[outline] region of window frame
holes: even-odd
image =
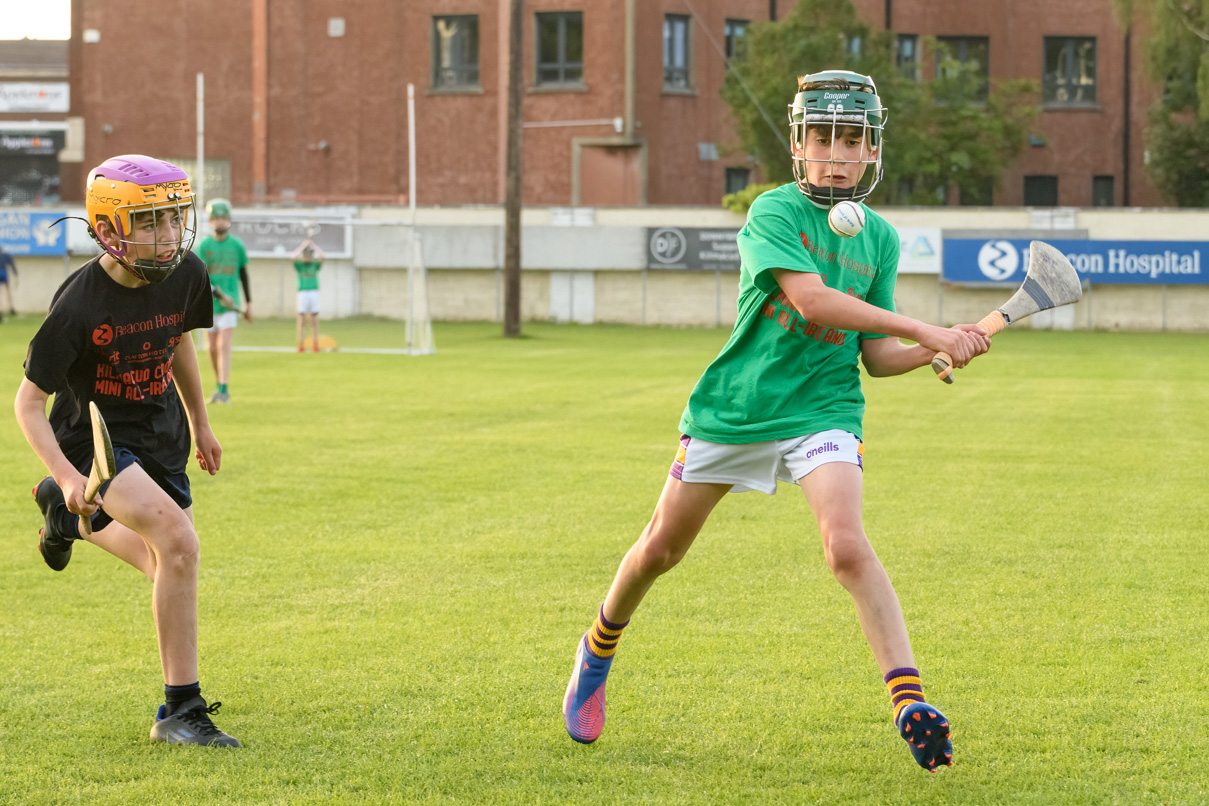
[[[968,64],[970,45],[975,43],[985,45],[985,57],[983,61],[982,83],[977,92],[974,100],[979,103],[985,102],[989,94],[990,80],[990,37],[979,35],[936,36],[937,47],[934,56],[934,78],[942,78],[941,64],[943,55],[946,51],[950,52],[957,61],[963,65]]]
[[[1117,206],[1116,198],[1115,175],[1093,175],[1092,182],[1091,207],[1113,207]],[[1104,197],[1103,185],[1107,184],[1107,203],[1100,203],[1100,199]]]
[[[751,167],[740,165],[738,166],[727,166],[724,170],[724,194],[736,193],[741,191],[752,184],[752,172]],[[738,177],[741,172],[744,180],[743,186],[731,191],[732,181],[732,177]]]
[[[1043,207],[1047,208],[1060,206],[1060,193],[1059,176],[1050,174],[1048,175],[1024,175],[1022,188],[1023,205],[1027,207]],[[1030,180],[1052,180],[1054,200],[1052,204],[1048,203],[1029,202],[1029,190]],[[1036,190],[1040,190],[1039,186]]]
[[[729,60],[746,61],[746,38],[748,30],[751,24],[751,20],[746,19],[726,18],[724,24],[724,56]]]
[[[480,57],[479,14],[454,14],[452,15],[431,15],[431,89],[439,91],[481,90],[481,68]],[[442,49],[441,45],[443,37],[439,30],[439,21],[473,21],[473,61],[468,60],[445,67],[441,66]],[[456,32],[450,38],[451,61],[455,55],[461,55],[454,43],[458,42],[464,48],[465,44],[456,38]],[[453,82],[442,80],[443,71],[451,71],[454,78]]]
[[[1097,38],[1093,36],[1044,36],[1043,40],[1042,57],[1042,107],[1047,108],[1079,108],[1098,107],[1098,47]],[[1050,96],[1072,87],[1074,95],[1081,95],[1086,85],[1077,82],[1076,67],[1079,47],[1090,44],[1092,71],[1090,86],[1091,99],[1072,98],[1062,99]],[[1065,76],[1061,79],[1051,76],[1049,69],[1051,45],[1061,44],[1060,63],[1065,62]]]
[[[583,11],[569,10],[535,12],[534,17],[534,85],[542,88],[565,87],[583,87],[585,68],[583,49],[584,45],[584,28]],[[542,62],[542,32],[543,22],[556,22],[556,33],[557,62]],[[567,51],[567,23],[572,18],[578,18],[580,51],[578,61],[569,61]],[[559,77],[555,79],[547,79],[543,77],[543,71],[556,70]],[[568,78],[566,72],[578,68],[578,78]]]
[[[694,91],[692,80],[691,15],[665,14],[663,22],[663,90],[675,93],[690,93]],[[669,52],[669,43],[674,44],[677,25],[683,32],[683,66],[670,63],[675,52]],[[679,84],[674,80],[681,77],[683,83]]]
[[[902,74],[916,81],[920,80],[922,61],[920,57],[920,36],[916,34],[896,34],[894,45],[894,53],[895,65]],[[911,42],[911,56],[910,61],[903,61],[902,46],[904,42]]]

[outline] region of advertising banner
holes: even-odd
[[[66,254],[67,246],[67,228],[62,225],[51,227],[49,225],[64,216],[63,212],[0,212],[0,246],[11,255],[23,255],[60,256]]]
[[[736,240],[738,229],[726,228],[691,228],[664,227],[647,229],[647,269],[668,269],[716,271],[739,271],[741,263]]]
[[[70,108],[69,82],[0,82],[0,113],[67,113]]]
[[[351,230],[352,224],[351,219],[335,220],[330,218],[320,219],[303,215],[291,215],[278,211],[261,216],[254,213],[235,210],[232,216],[231,233],[242,239],[250,257],[267,257],[286,258],[308,237],[323,251],[326,258],[348,258],[352,256]],[[209,231],[204,224],[199,239]]]
[[[941,273],[942,255],[942,233],[939,227],[897,227],[900,243],[900,255],[898,269],[898,274],[930,274],[937,275]]]
[[[1068,257],[1082,280],[1095,284],[1189,285],[1209,283],[1208,271],[1209,242],[1183,241],[1054,240],[1048,242]],[[1019,239],[945,239],[943,279],[953,283],[1018,285],[1023,279],[1027,264],[1029,240]]]
[[[664,227],[647,229],[647,269],[669,269],[715,271],[739,271],[741,261],[736,240],[738,230],[730,228],[691,228]],[[941,274],[941,229],[932,227],[916,228],[900,228],[900,259],[898,269],[899,274]]]

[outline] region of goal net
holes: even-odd
[[[235,351],[262,352],[313,351],[317,343],[319,351],[413,355],[428,355],[436,352],[429,299],[428,274],[422,237],[407,223],[393,219],[362,219],[354,209],[327,209],[318,211],[260,210],[233,210],[230,233],[243,241],[248,257],[254,317],[250,323],[241,318],[232,339]],[[308,257],[299,251],[308,243],[313,246],[313,258],[323,258],[318,275],[319,308],[317,340],[313,319],[300,316],[299,278]],[[208,341],[199,334],[198,347],[205,349]],[[193,249],[203,248],[200,238]]]

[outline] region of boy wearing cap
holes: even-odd
[[[229,403],[229,381],[231,368],[232,338],[240,310],[241,295],[246,302],[241,309],[246,322],[252,322],[252,304],[247,269],[248,258],[245,246],[241,239],[230,233],[231,221],[230,203],[222,199],[216,199],[207,204],[211,233],[198,246],[196,251],[206,265],[214,292],[213,308],[214,324],[207,331],[207,347],[216,378],[217,387],[209,403]]]

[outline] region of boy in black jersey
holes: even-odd
[[[153,580],[153,607],[166,693],[151,731],[152,741],[238,747],[240,742],[218,729],[209,718],[221,703],[209,706],[201,696],[197,667],[197,584],[200,544],[193,526],[187,468],[191,426],[200,467],[213,475],[220,468],[221,448],[208,423],[195,349],[187,331],[212,325],[211,289],[203,262],[189,250],[195,234],[196,212],[187,174],[172,164],[136,154],[107,159],[89,174],[86,203],[90,232],[104,252],[68,277],[54,296],[48,316],[30,344],[15,407],[19,426],[51,474],[33,492],[45,520],[38,547],[50,568],[61,571],[70,560],[73,542],[82,537],[79,518],[90,518],[92,534],[86,539],[135,567]],[[116,476],[100,490],[92,505],[85,502],[85,488],[93,454],[88,402],[96,403],[106,422],[116,457]],[[55,399],[48,418],[45,404],[52,393]]]

